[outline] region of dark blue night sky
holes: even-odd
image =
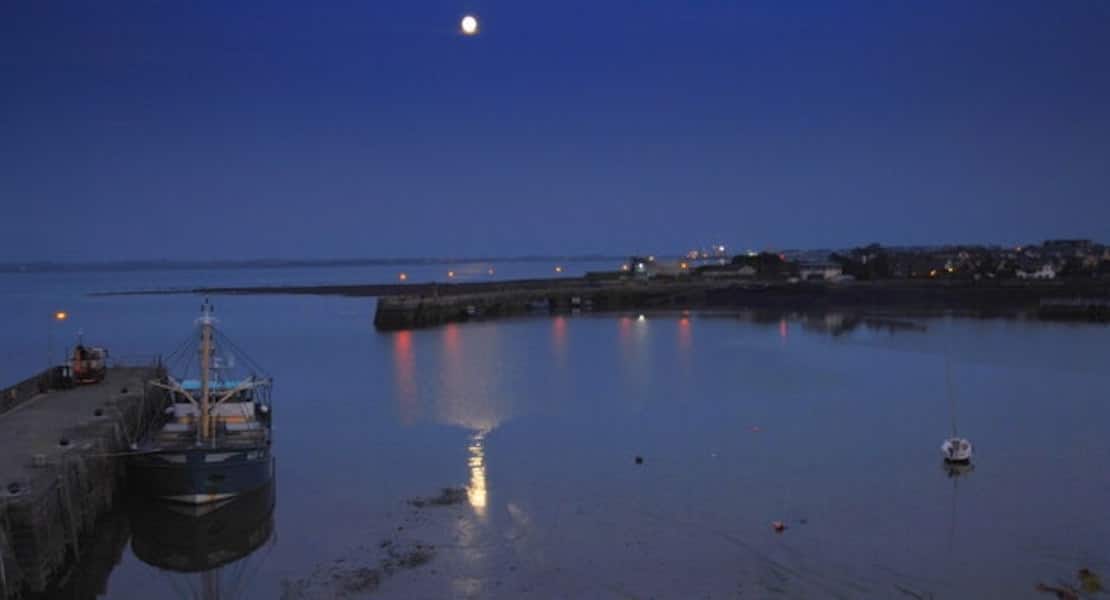
[[[719,240],[740,247],[811,248],[867,243],[1018,242],[1069,236],[1110,240],[1110,3],[1102,1],[750,2],[450,1],[206,2],[6,0],[0,9],[0,261],[54,259],[453,256],[677,251]],[[470,39],[457,34],[458,20],[470,11],[481,18],[482,34]]]

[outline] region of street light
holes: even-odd
[[[53,353],[53,343],[52,339],[54,326],[53,323],[58,323],[63,322],[68,319],[68,312],[60,310],[53,313],[51,323],[48,327],[48,349],[47,347],[48,361],[47,365],[49,369],[54,366]]]

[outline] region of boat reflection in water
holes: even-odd
[[[199,574],[199,580],[173,586],[179,591],[188,590],[186,597],[209,600],[234,597],[250,588],[245,579],[260,566],[252,563],[266,556],[251,556],[272,538],[274,529],[275,483],[271,481],[262,487],[223,503],[208,506],[202,511],[181,504],[148,500],[134,506],[131,511],[132,551],[141,561],[162,570],[185,574]]]

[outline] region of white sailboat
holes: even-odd
[[[949,398],[951,414],[952,435],[941,443],[941,452],[945,463],[966,464],[971,462],[973,451],[972,443],[967,439],[959,437],[957,429],[956,408],[955,400],[951,388],[951,380],[949,363],[946,355],[946,392]]]

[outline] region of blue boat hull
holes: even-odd
[[[244,448],[197,448],[162,449],[131,455],[128,462],[128,482],[133,493],[151,498],[197,505],[225,501],[260,488],[273,480],[274,460],[268,446]]]

